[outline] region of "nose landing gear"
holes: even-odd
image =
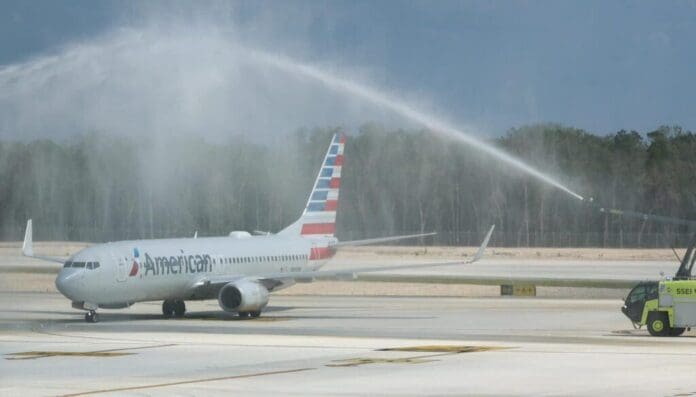
[[[95,323],[99,321],[99,318],[97,312],[93,310],[89,310],[85,315],[85,320],[86,322]]]

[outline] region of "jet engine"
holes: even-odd
[[[241,280],[226,284],[219,292],[218,297],[218,301],[221,308],[228,312],[250,313],[259,312],[266,306],[269,300],[269,291],[264,287],[258,283],[247,280]]]

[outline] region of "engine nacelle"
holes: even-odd
[[[259,311],[265,307],[269,300],[269,291],[264,287],[256,282],[245,280],[233,282],[226,285],[219,291],[218,300],[220,307],[227,312],[252,312]]]

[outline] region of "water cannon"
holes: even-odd
[[[687,226],[696,228],[696,221],[687,219],[664,216],[634,211],[603,207],[595,203],[594,197],[583,198],[583,202],[589,207],[595,208],[598,212],[615,216],[640,220],[646,222],[648,221],[674,225]]]

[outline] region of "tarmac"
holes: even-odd
[[[696,329],[676,338],[651,338],[645,329],[635,330],[620,311],[621,299],[577,299],[558,292],[546,297],[499,297],[494,286],[480,286],[474,289],[446,290],[449,296],[430,296],[436,284],[376,283],[360,281],[337,284],[323,282],[299,285],[272,296],[268,308],[259,319],[242,319],[222,311],[216,301],[187,302],[187,315],[181,319],[163,319],[159,302],[139,303],[125,310],[100,310],[100,323],[85,323],[82,311],[74,310],[50,283],[54,275],[31,264],[0,257],[0,297],[0,396],[68,395],[293,395],[297,396],[410,395],[623,395],[696,396],[696,378],[692,372],[696,357]],[[662,267],[669,271],[675,265],[664,261],[645,262],[585,260],[577,263],[540,259],[522,263],[516,259],[490,259],[465,269],[438,269],[440,275],[486,272],[493,277],[555,276],[560,277],[649,277]],[[326,268],[349,266],[353,261],[343,256]],[[357,259],[360,266],[386,260],[374,257]],[[354,286],[345,296],[338,292],[347,284]]]
[[[70,309],[69,302],[57,293],[5,292],[0,294],[0,396],[59,395],[279,395],[553,395],[645,395],[680,396],[696,394],[696,377],[692,376],[696,352],[696,333],[690,332],[679,338],[652,338],[643,330],[635,330],[619,311],[620,301],[528,298],[273,296],[268,310],[258,319],[241,320],[218,309],[216,301],[190,302],[184,319],[162,319],[159,303],[142,303],[121,311],[102,310],[99,324],[85,323],[81,312]]]

